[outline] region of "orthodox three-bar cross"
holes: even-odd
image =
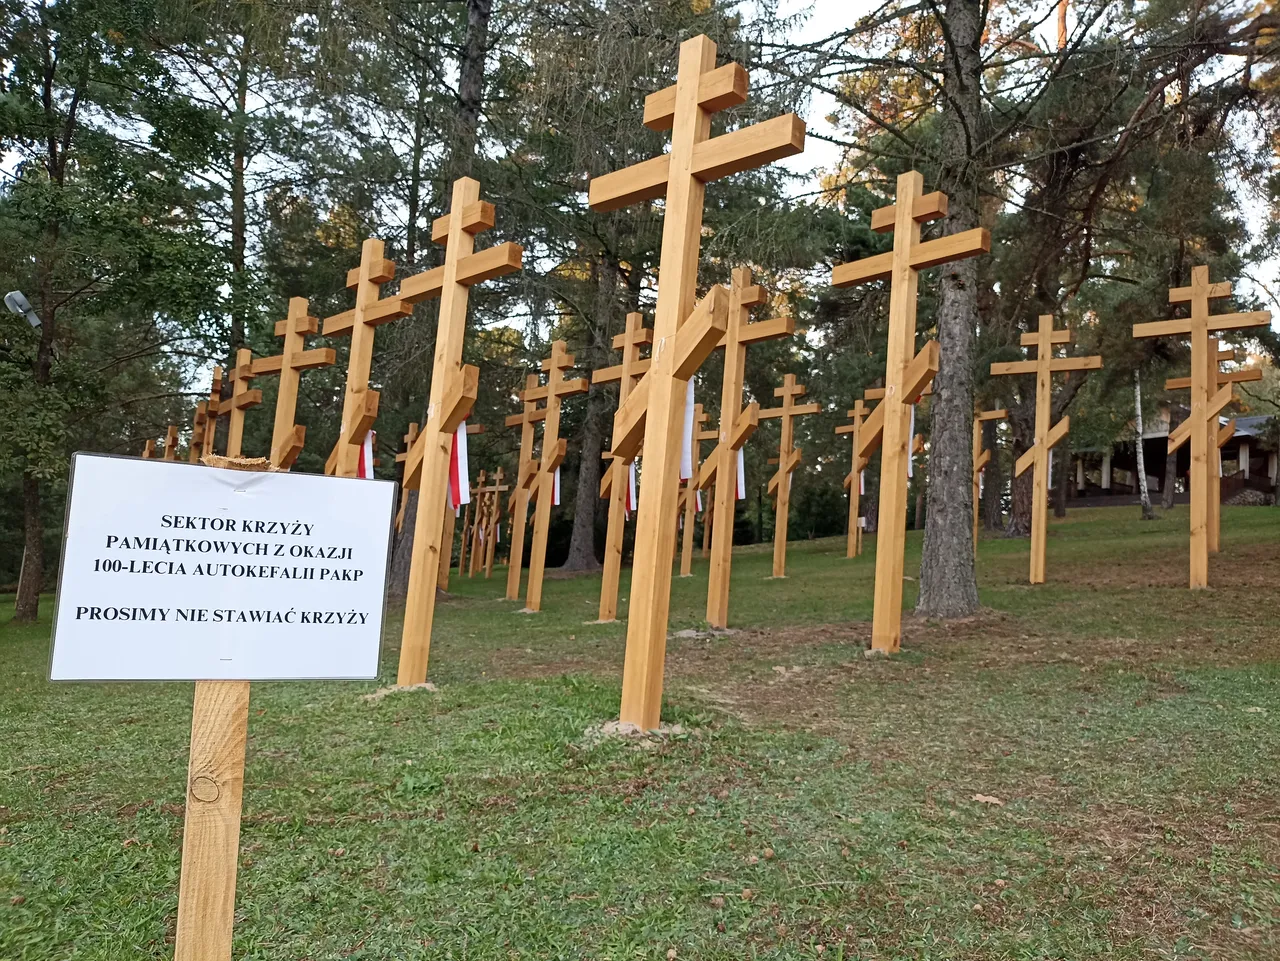
[[[851,423],[835,427],[835,434],[847,434],[851,436],[852,446],[851,470],[845,477],[843,481],[844,488],[849,491],[849,507],[846,558],[853,558],[859,556],[862,550],[862,529],[860,519],[860,500],[862,489],[861,478],[867,462],[858,452],[861,428],[870,410],[860,397],[855,402],[855,406],[846,412]]]
[[[486,483],[488,476],[487,470],[480,470],[477,476],[477,482],[471,489],[471,506],[473,510],[469,530],[464,529],[464,540],[469,543],[467,555],[468,561],[465,571],[461,562],[459,569],[460,576],[465,572],[469,578],[474,576],[479,567],[483,555],[484,533],[487,527],[490,496]]]
[[[702,405],[697,405],[695,428],[692,439],[693,443],[693,477],[689,484],[699,491],[705,491],[705,499],[703,509],[703,530],[702,557],[709,557],[714,514],[714,472],[704,479],[702,470],[700,465],[705,463],[701,458],[701,446],[703,441],[718,441],[720,435],[717,429],[698,429],[697,424],[708,420],[708,416],[702,413]],[[682,549],[682,573],[687,574],[691,569],[692,533],[685,532],[685,545]],[[687,521],[692,524],[693,517],[691,513]],[[696,495],[690,495],[695,497],[694,507],[696,508]]]
[[[533,482],[538,467],[533,457],[536,423],[545,419],[546,412],[528,393],[539,386],[538,374],[528,374],[521,397],[523,406],[522,413],[508,416],[505,421],[505,427],[521,427],[517,474],[508,505],[511,521],[511,533],[505,599],[513,601],[518,599],[523,565],[523,555],[528,508],[531,497],[536,495]]]
[[[802,450],[794,445],[794,420],[798,417],[819,412],[820,405],[813,403],[799,405],[794,402],[806,393],[807,387],[796,382],[795,374],[785,374],[783,387],[773,389],[775,397],[782,397],[782,406],[759,411],[759,419],[779,418],[781,427],[778,459],[778,469],[769,481],[768,492],[775,500],[775,521],[772,577],[785,577],[786,548],[791,476],[801,461]]]
[[[981,492],[981,481],[983,470],[991,460],[992,450],[983,448],[983,423],[1001,420],[1007,418],[1007,410],[997,409],[989,411],[975,413],[973,427],[972,450],[973,468],[972,466],[973,548],[976,556],[978,544],[979,522],[979,507]]]
[[[1021,476],[1029,467],[1033,468],[1031,537],[1029,583],[1040,584],[1045,582],[1049,470],[1050,451],[1069,433],[1070,417],[1065,415],[1057,424],[1052,425],[1052,374],[1082,370],[1096,370],[1102,367],[1102,356],[1054,358],[1054,346],[1068,344],[1072,338],[1069,329],[1054,330],[1054,316],[1040,315],[1038,331],[1022,333],[1020,341],[1021,346],[1037,350],[1036,360],[993,363],[990,371],[992,376],[1036,374],[1034,444],[1015,462],[1014,477]]]
[[[629,461],[605,451],[604,456],[609,462],[600,483],[600,497],[609,497],[604,561],[598,620],[602,622],[613,622],[617,615],[618,591],[625,532],[629,476],[634,454]],[[653,330],[644,326],[640,312],[631,312],[626,315],[625,330],[612,338],[612,346],[621,351],[621,364],[592,371],[591,384],[617,382],[619,386],[619,410],[625,404],[634,385],[649,370],[650,358],[641,358],[641,348],[653,343]]]
[[[732,271],[726,329],[720,342],[724,353],[718,444],[704,463],[698,485],[704,489],[714,484],[712,515],[715,519],[712,535],[706,618],[712,627],[727,628],[728,620],[734,515],[736,507],[740,451],[759,425],[759,403],[752,402],[743,407],[746,349],[749,344],[793,335],[795,327],[794,318],[787,316],[750,323],[750,309],[768,302],[765,288],[754,284],[752,270],[740,266]]]
[[[198,464],[204,447],[204,439],[208,422],[207,411],[208,403],[205,399],[197,403],[193,418],[192,431],[188,451],[188,462]]]
[[[1217,451],[1218,415],[1234,396],[1233,380],[1219,381],[1217,377],[1219,357],[1216,341],[1211,343],[1210,332],[1268,326],[1271,319],[1270,312],[1263,311],[1210,315],[1210,300],[1229,297],[1233,288],[1229,282],[1211,283],[1207,265],[1192,268],[1191,286],[1170,289],[1168,299],[1171,304],[1190,303],[1190,318],[1134,324],[1133,337],[1188,336],[1191,342],[1190,376],[1185,383],[1191,392],[1190,414],[1187,420],[1169,436],[1170,451],[1174,450],[1189,438],[1191,442],[1190,495],[1190,588],[1208,587],[1208,555],[1213,541],[1214,515],[1221,507],[1209,504],[1216,481],[1210,469],[1210,451]]]
[[[333,348],[305,349],[305,337],[319,331],[319,319],[308,314],[308,301],[304,297],[290,298],[287,317],[275,323],[275,335],[283,338],[282,354],[253,360],[250,365],[250,376],[279,375],[279,382],[273,436],[286,438],[277,449],[274,443],[269,455],[271,464],[278,469],[287,469],[292,466],[304,446],[306,428],[291,422],[295,415],[301,372],[330,365],[335,362],[336,354]]]
[[[565,341],[553,342],[550,356],[541,362],[541,370],[547,374],[546,384],[525,390],[523,400],[545,400],[541,455],[537,473],[530,484],[537,487],[525,607],[525,611],[540,611],[547,546],[556,472],[565,458],[567,442],[558,435],[563,398],[589,391],[589,381],[584,378],[566,380],[563,372],[575,366],[574,356],[567,353]]]
[[[397,453],[394,461],[402,465],[400,480],[400,499],[395,520],[395,526],[398,533],[402,530],[409,492],[406,482],[409,473],[408,462],[416,440],[420,432],[418,422],[411,422],[403,439],[405,446],[404,451]],[[420,467],[421,457],[419,451],[418,462]]]
[[[727,294],[717,286],[695,307],[705,183],[803,151],[805,126],[797,116],[789,114],[712,138],[710,133],[712,113],[746,101],[748,73],[736,63],[716,67],[716,46],[707,36],[698,36],[681,43],[676,84],[646,97],[643,122],[653,130],[671,130],[671,151],[589,182],[589,203],[598,212],[663,197],[663,235],[654,326],[655,341],[650,369],[616,414],[612,453],[627,458],[645,442],[644,483],[641,488],[620,717],[622,722],[650,730],[659,724],[672,572],[668,560],[673,556],[685,390],[687,382],[721,338],[727,324]]]
[[[424,445],[398,676],[398,685],[418,684],[426,679],[448,491],[451,450],[457,428],[469,415],[478,391],[478,368],[461,364],[470,286],[520,268],[523,248],[509,242],[475,253],[475,234],[494,225],[494,208],[479,199],[479,182],[467,177],[454,182],[450,213],[433,221],[432,239],[446,246],[445,264],[403,281],[398,296],[410,301],[436,295],[441,296],[427,418],[418,441]]]
[[[205,409],[206,417],[204,428],[201,437],[201,446],[200,453],[201,457],[214,453],[218,420],[221,412],[223,381],[223,367],[219,365],[214,367],[211,386]]]
[[[217,413],[228,415],[228,431],[226,449],[226,456],[236,458],[242,456],[243,433],[245,412],[250,407],[260,404],[262,400],[262,392],[258,389],[251,389],[249,385],[254,376],[252,370],[252,352],[247,348],[240,348],[236,353],[235,364],[229,376],[232,392],[231,396],[222,400]]]
[[[173,461],[177,459],[177,451],[179,436],[179,431],[177,425],[170,425],[167,427],[162,456],[164,460]]]
[[[488,508],[488,521],[485,532],[483,566],[486,578],[491,577],[494,562],[502,515],[501,494],[510,490],[509,485],[503,483],[505,472],[500,465],[494,472],[492,484],[488,491],[491,498]]]
[[[680,545],[681,577],[692,576],[692,558],[698,499],[701,459],[701,441],[708,438],[716,439],[719,433],[701,430],[701,425],[709,420],[709,416],[704,412],[702,403],[694,404],[691,439],[691,475],[679,489],[677,501],[678,533],[677,540]]]
[[[908,463],[913,438],[909,437],[910,408],[936,372],[938,363],[937,345],[915,352],[918,270],[984,253],[990,250],[990,233],[978,228],[921,242],[921,224],[947,215],[947,197],[939,192],[923,195],[923,175],[913,170],[898,176],[894,205],[873,211],[871,226],[877,232],[894,232],[893,250],[833,268],[832,285],[842,287],[888,278],[891,282],[884,400],[867,420],[862,433],[862,456],[867,456],[868,441],[882,446],[872,644],[874,649],[893,653],[900,645]]]

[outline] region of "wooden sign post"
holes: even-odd
[[[619,583],[624,542],[631,463],[606,452],[604,456],[611,461],[601,480],[600,496],[609,498],[605,550],[598,620],[603,623],[616,621]],[[640,357],[641,347],[652,344],[653,330],[643,326],[642,314],[635,312],[627,313],[625,331],[613,337],[612,346],[621,351],[621,364],[592,371],[592,385],[617,381],[619,385],[619,410],[625,404],[634,385],[649,369],[650,359]]]
[[[999,409],[983,412],[979,411],[975,415],[973,427],[972,454],[973,465],[972,474],[973,532],[973,548],[976,557],[978,546],[979,522],[979,510],[981,491],[981,480],[984,468],[991,461],[992,451],[983,447],[983,424],[990,421],[1004,420],[1007,416],[1007,410]]]
[[[671,151],[589,182],[590,207],[602,212],[664,196],[663,237],[651,367],[616,414],[611,452],[626,459],[645,444],[644,482],[641,489],[620,716],[621,721],[648,730],[659,724],[670,597],[675,507],[679,481],[681,434],[686,384],[724,334],[728,321],[728,292],[717,286],[695,307],[705,183],[803,151],[805,124],[792,113],[712,138],[710,132],[712,112],[746,101],[747,72],[735,63],[716,67],[716,45],[704,35],[682,42],[676,84],[646,97],[644,125],[656,130],[671,129]]]
[[[337,359],[334,348],[305,349],[305,336],[317,334],[319,327],[318,319],[308,314],[308,302],[306,298],[295,297],[290,299],[287,318],[275,323],[275,335],[283,338],[282,354],[253,360],[249,365],[249,377],[241,377],[245,382],[251,377],[278,375],[279,381],[270,463],[280,469],[289,469],[305,445],[306,428],[292,422],[297,402],[301,372],[330,365]],[[276,436],[287,438],[277,448],[275,440]],[[244,374],[238,367],[237,374]],[[260,397],[261,391],[253,391]]]
[[[541,368],[547,375],[547,384],[524,391],[524,399],[545,400],[545,410],[540,462],[534,483],[537,487],[528,581],[526,588],[525,612],[540,611],[547,544],[557,471],[565,456],[566,442],[558,436],[562,398],[589,391],[589,382],[585,379],[564,380],[564,371],[575,366],[573,356],[567,353],[565,341],[556,340],[552,345],[551,355],[541,363]]]
[[[494,206],[479,200],[479,182],[467,177],[454,182],[451,212],[433,222],[432,240],[446,244],[445,264],[403,281],[399,297],[417,299],[437,295],[441,296],[428,415],[422,433],[421,479],[397,683],[403,687],[426,681],[448,487],[451,447],[458,427],[470,413],[478,392],[478,368],[461,364],[470,286],[521,268],[523,248],[510,242],[474,253],[474,235],[494,225]]]
[[[991,365],[991,376],[1029,374],[1036,374],[1036,411],[1034,444],[1015,463],[1015,477],[1033,467],[1033,492],[1029,583],[1044,584],[1045,577],[1050,451],[1068,434],[1070,417],[1065,415],[1057,424],[1051,426],[1052,406],[1052,373],[1100,369],[1103,359],[1099,356],[1054,358],[1054,346],[1070,343],[1070,330],[1054,330],[1053,315],[1040,315],[1038,332],[1021,334],[1021,346],[1037,349],[1037,360],[995,363]]]
[[[535,436],[535,424],[546,418],[545,409],[539,409],[535,400],[528,393],[538,386],[538,375],[530,374],[526,376],[525,389],[521,395],[523,407],[522,413],[506,417],[505,427],[521,427],[521,437],[518,455],[518,473],[508,505],[511,519],[510,545],[505,600],[518,600],[523,565],[525,530],[530,499],[534,494],[531,475],[537,471],[533,461],[533,448]]]
[[[849,492],[849,509],[846,558],[860,557],[862,550],[862,530],[860,514],[860,499],[862,491],[862,472],[866,466],[866,460],[858,454],[860,432],[864,421],[870,410],[860,398],[855,401],[855,407],[846,411],[851,423],[835,427],[835,434],[851,434],[852,452],[851,472],[844,478],[843,485]]]
[[[1218,368],[1217,346],[1210,347],[1210,332],[1268,326],[1272,315],[1267,311],[1209,315],[1209,301],[1231,296],[1232,286],[1229,282],[1210,283],[1208,266],[1197,266],[1192,269],[1191,286],[1169,289],[1169,304],[1189,303],[1191,316],[1187,318],[1134,324],[1133,337],[1188,336],[1191,343],[1191,369],[1187,385],[1191,392],[1190,417],[1169,436],[1170,451],[1174,450],[1189,438],[1191,442],[1190,492],[1190,588],[1208,587],[1208,560],[1212,524],[1210,450],[1216,450],[1219,412],[1233,399],[1234,389],[1230,381],[1219,386],[1215,374]]]
[[[750,308],[766,303],[768,298],[764,288],[754,284],[751,269],[740,266],[732,271],[727,325],[720,344],[725,350],[723,369],[718,444],[704,463],[698,484],[705,488],[714,483],[713,513],[715,524],[712,535],[706,618],[711,627],[727,628],[731,576],[733,531],[739,481],[739,453],[759,425],[759,404],[754,402],[742,407],[745,372],[746,349],[749,344],[789,336],[794,333],[794,317],[780,317],[751,323]]]
[[[861,456],[882,443],[872,645],[875,650],[894,653],[900,646],[906,507],[910,408],[936,372],[938,363],[937,344],[915,353],[918,270],[988,252],[991,238],[987,230],[978,228],[921,242],[921,224],[947,215],[947,197],[939,192],[923,195],[923,176],[912,170],[897,177],[896,203],[872,212],[872,230],[894,232],[893,250],[833,268],[832,286],[841,287],[887,279],[891,282],[884,400],[864,423]]]
[[[759,419],[779,418],[781,427],[777,473],[769,480],[768,491],[775,501],[775,524],[772,577],[777,578],[785,577],[787,530],[791,476],[801,461],[802,451],[794,445],[794,421],[796,417],[817,413],[821,406],[815,403],[796,405],[795,400],[806,393],[806,386],[797,383],[794,374],[785,374],[783,386],[774,390],[774,396],[782,398],[782,407],[760,410]]]

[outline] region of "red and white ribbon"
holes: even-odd
[[[367,479],[373,477],[374,447],[376,432],[371,430],[366,433],[363,443],[360,448],[357,469],[357,477]]]
[[[449,479],[450,501],[455,510],[470,502],[469,477],[466,424],[465,420],[457,427],[451,446]]]
[[[746,500],[745,468],[745,463],[744,448],[739,448],[737,452],[736,496],[737,500]]]

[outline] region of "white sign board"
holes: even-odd
[[[76,453],[73,462],[54,630],[52,680],[239,680],[373,678],[377,673],[395,486],[393,482],[297,474],[235,471],[180,463]]]

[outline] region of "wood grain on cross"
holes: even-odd
[[[163,459],[169,461],[175,461],[177,458],[177,451],[179,439],[179,431],[177,425],[170,425],[167,427],[163,450]]]
[[[983,423],[1007,419],[1007,410],[997,409],[989,411],[980,411],[975,414],[973,427],[972,454],[973,467],[972,474],[973,534],[972,532],[973,548],[976,556],[978,545],[979,523],[979,505],[981,490],[981,479],[983,471],[992,458],[992,450],[983,448]]]
[[[884,399],[864,424],[861,456],[867,456],[867,447],[882,446],[872,641],[873,649],[889,652],[897,651],[900,644],[909,444],[909,409],[938,370],[937,342],[915,353],[918,270],[989,252],[991,235],[984,229],[978,228],[921,242],[921,224],[947,215],[947,197],[939,192],[924,195],[922,174],[913,170],[898,176],[894,205],[873,211],[871,226],[877,232],[894,232],[893,250],[833,268],[832,285],[840,287],[887,279],[891,281]]]
[[[801,461],[803,451],[794,445],[794,422],[796,417],[818,413],[821,408],[817,403],[798,405],[795,401],[806,393],[807,387],[796,382],[795,374],[785,374],[783,387],[774,389],[774,395],[783,399],[781,407],[759,410],[760,420],[776,418],[780,420],[780,436],[777,472],[770,478],[767,491],[775,500],[775,522],[772,577],[785,577],[786,549],[791,477]]]
[[[1045,582],[1050,451],[1067,435],[1070,425],[1070,416],[1065,416],[1056,424],[1052,424],[1052,377],[1054,373],[1101,369],[1102,356],[1068,357],[1054,358],[1054,347],[1070,343],[1072,333],[1066,329],[1054,330],[1054,315],[1040,315],[1038,331],[1022,333],[1021,346],[1038,351],[1035,360],[993,363],[990,370],[991,376],[1036,374],[1034,443],[1015,463],[1014,476],[1020,476],[1029,468],[1033,468],[1033,484],[1029,583],[1040,584]]]
[[[196,681],[193,706],[175,942],[175,961],[222,961],[231,957],[250,692],[249,681]],[[271,451],[286,450],[294,433],[297,390],[282,389],[277,396]],[[287,470],[288,466],[272,465],[274,469]]]
[[[188,462],[193,463],[198,463],[203,452],[205,434],[208,428],[207,401],[203,400],[197,403],[193,418],[192,431],[188,451]]]
[[[699,478],[699,487],[706,488],[714,484],[712,514],[715,519],[712,535],[706,618],[712,627],[727,628],[731,578],[734,517],[737,501],[739,452],[759,425],[759,404],[754,401],[743,407],[746,351],[749,344],[791,336],[796,328],[794,318],[789,315],[750,323],[750,309],[768,302],[767,290],[753,283],[752,270],[740,266],[732,271],[726,328],[718,346],[724,348],[718,443],[703,465]]]
[[[860,519],[861,476],[867,462],[858,452],[861,428],[870,410],[860,397],[847,413],[850,423],[835,427],[836,435],[847,434],[851,436],[852,448],[851,470],[843,480],[843,487],[849,491],[849,506],[846,557],[850,559],[861,555],[862,549],[862,530]]]
[[[252,369],[252,352],[246,348],[241,348],[236,352],[235,364],[231,371],[229,378],[232,389],[232,395],[222,400],[217,413],[228,415],[228,432],[225,456],[236,458],[242,456],[244,420],[247,409],[262,402],[262,393],[260,389],[252,389],[249,385],[254,376]]]
[[[201,457],[215,453],[215,445],[218,419],[221,413],[223,382],[223,367],[219,365],[214,367],[211,386],[205,410],[206,414],[205,426],[201,439]]]
[[[506,243],[475,253],[473,235],[494,225],[493,206],[479,200],[479,181],[462,177],[454,182],[451,212],[433,222],[432,239],[447,246],[444,265],[404,280],[398,296],[413,300],[437,295],[441,298],[427,418],[419,441],[425,444],[421,462],[421,477],[397,684],[406,686],[426,680],[448,488],[451,451],[454,433],[470,412],[478,391],[478,368],[461,364],[470,286],[520,268],[523,250],[518,244]]]
[[[600,483],[600,497],[609,497],[605,549],[598,620],[605,623],[616,620],[620,574],[624,542],[630,467],[631,462],[606,451],[604,456],[609,462]],[[619,386],[619,410],[624,406],[634,385],[649,369],[650,359],[640,357],[642,347],[653,343],[653,330],[644,326],[640,312],[631,312],[626,315],[625,330],[612,338],[612,347],[621,351],[621,362],[617,365],[592,371],[591,384],[617,382]]]
[[[527,374],[525,382],[525,389],[521,394],[523,408],[521,413],[506,417],[505,426],[521,428],[517,473],[508,505],[511,526],[508,568],[505,599],[513,601],[518,599],[523,566],[525,531],[530,500],[536,494],[532,479],[537,470],[533,457],[536,423],[545,419],[546,413],[527,392],[538,386],[538,374]]]
[[[677,500],[678,534],[680,549],[681,577],[692,575],[692,559],[697,508],[701,460],[701,441],[709,436],[712,440],[719,436],[717,432],[703,431],[700,426],[709,420],[709,416],[704,412],[702,403],[694,404],[691,444],[691,475],[680,488]]]
[[[540,611],[548,538],[556,472],[565,457],[567,442],[558,435],[563,398],[588,391],[590,382],[584,378],[566,380],[563,372],[575,366],[574,356],[568,354],[565,342],[558,340],[552,344],[551,355],[540,364],[547,377],[546,384],[525,390],[523,399],[543,400],[545,413],[538,473],[532,484],[537,487],[528,581],[526,588],[525,611]]]
[[[1191,499],[1202,496],[1205,503],[1206,531],[1206,549],[1208,553],[1216,553],[1220,551],[1221,503],[1221,448],[1235,433],[1234,418],[1219,429],[1219,414],[1211,414],[1204,424],[1209,462],[1207,472],[1207,482],[1203,494],[1192,490]],[[1234,350],[1219,348],[1218,338],[1209,338],[1205,354],[1208,367],[1205,380],[1216,395],[1225,386],[1239,383],[1260,381],[1264,375],[1260,368],[1250,368],[1227,372],[1220,371],[1220,362],[1234,360]],[[1168,451],[1171,455],[1190,438],[1191,422],[1189,418],[1171,433],[1168,439]],[[1190,389],[1191,377],[1169,378],[1164,385],[1166,390]]]
[[[278,448],[274,443],[269,455],[271,465],[281,469],[289,469],[304,447],[306,431],[304,426],[293,423],[302,371],[316,369],[333,364],[337,358],[334,348],[305,349],[305,337],[319,332],[318,318],[308,315],[308,299],[295,297],[290,299],[287,318],[276,322],[274,329],[277,337],[283,338],[282,353],[253,360],[249,366],[252,377],[275,375],[279,378],[273,437],[284,437]]]
[[[659,724],[672,574],[668,559],[673,555],[675,507],[678,489],[684,393],[687,382],[721,338],[727,324],[727,294],[717,286],[695,306],[705,183],[803,151],[805,125],[792,113],[712,138],[710,132],[712,113],[746,100],[747,73],[739,64],[715,65],[716,45],[705,35],[681,43],[676,84],[646,97],[644,123],[653,130],[671,130],[671,151],[589,182],[590,207],[600,212],[664,197],[662,246],[654,327],[655,341],[651,368],[616,415],[612,451],[624,457],[635,452],[646,438],[644,483],[641,490],[620,714],[620,721],[650,730]]]

